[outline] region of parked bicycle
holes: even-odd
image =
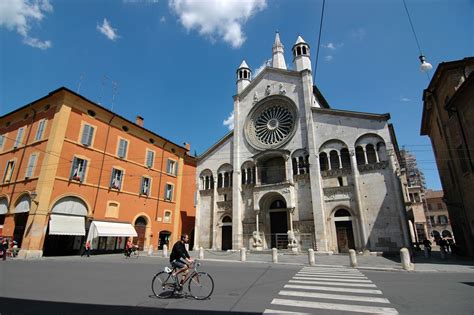
[[[183,289],[188,282],[187,288],[189,292],[190,296],[198,300],[203,300],[209,298],[213,292],[214,288],[214,282],[211,276],[205,272],[198,271],[198,268],[201,264],[196,261],[190,267],[190,272],[182,285]],[[152,282],[152,290],[155,296],[162,299],[169,298],[173,296],[177,292],[180,285],[179,283],[180,273],[177,276],[173,275],[177,269],[176,267],[172,269],[166,266],[164,270],[154,275]]]

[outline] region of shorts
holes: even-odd
[[[172,266],[178,268],[176,269],[181,269],[185,267],[186,265],[187,267],[187,263],[181,258],[177,259],[176,259],[171,262],[171,264]]]

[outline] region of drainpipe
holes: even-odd
[[[92,211],[92,215],[95,213],[98,197],[100,189],[100,185],[102,176],[104,163],[105,159],[106,151],[108,144],[109,136],[111,127],[111,123],[112,121],[116,116],[114,113],[108,123],[108,127],[107,132],[105,145],[104,149],[102,153],[102,159],[101,163],[99,176],[97,186],[96,194],[94,202]]]
[[[155,219],[156,222],[158,220],[159,204],[160,200],[161,186],[163,170],[164,157],[165,147],[168,142],[166,140],[163,146],[161,161],[160,172],[160,174],[158,188],[157,204],[156,208]]]

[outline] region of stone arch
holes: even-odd
[[[249,185],[257,183],[256,182],[256,166],[254,162],[250,160],[248,160],[243,163],[242,162],[241,171],[241,184],[245,185],[245,184]]]
[[[218,168],[217,173],[217,188],[223,188],[232,187],[232,179],[233,169],[232,165],[228,163],[224,163]]]
[[[51,213],[64,214],[68,214],[84,216],[90,215],[91,209],[85,200],[85,199],[77,195],[62,195],[61,197],[56,199],[52,204],[51,208]],[[76,206],[73,204],[68,205],[68,207],[62,207],[64,208],[59,207],[61,202],[67,202],[71,203],[76,202],[79,204]]]
[[[333,208],[330,217],[333,222],[333,237],[335,248],[339,253],[348,252],[349,249],[355,249],[357,240],[356,238],[357,232],[357,221],[352,210],[348,207],[339,205]]]
[[[329,152],[332,150],[336,150],[340,152],[342,148],[348,148],[347,144],[343,141],[339,139],[330,139],[323,143],[319,148],[319,153],[324,152],[326,152],[329,156]]]
[[[13,213],[20,213],[16,211],[20,210],[22,212],[29,212],[29,211],[31,208],[31,196],[30,192],[26,192],[23,192],[18,196],[13,204],[14,205],[13,209]],[[23,211],[26,209],[17,209],[17,207],[21,205],[19,204],[24,202],[27,202],[28,204],[28,209],[27,211]]]
[[[289,200],[289,196],[287,197],[284,195],[277,192],[267,192],[267,193],[261,196],[256,200],[255,204],[259,206],[259,210],[270,209],[271,204],[275,201],[279,199],[284,201],[286,206],[290,205],[291,201]]]
[[[338,210],[343,210],[347,211],[350,215],[351,217],[355,217],[357,214],[354,210],[344,205],[338,205],[334,206],[330,213],[330,217],[333,218]]]
[[[296,149],[291,155],[293,175],[305,174],[309,173],[309,153],[304,149]]]
[[[356,154],[358,165],[365,164],[371,164],[376,163],[387,160],[387,155],[385,142],[382,137],[376,134],[372,133],[368,133],[360,136],[355,142]]]
[[[66,193],[59,195],[54,199],[52,201],[49,208],[52,209],[53,209],[54,205],[55,205],[62,199],[68,197],[73,197],[78,199],[85,205],[88,210],[88,215],[92,214],[92,210],[93,210],[90,204],[87,200],[86,198],[81,195],[74,193]]]
[[[213,189],[214,187],[214,178],[213,173],[209,168],[202,170],[199,176],[200,179],[199,184],[199,189],[202,190],[206,190]]]

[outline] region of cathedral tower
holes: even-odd
[[[244,59],[236,72],[237,76],[237,91],[238,95],[242,91],[250,84],[251,78],[251,71]]]
[[[310,49],[309,46],[304,40],[301,36],[298,36],[297,40],[292,49],[294,58],[293,61],[294,65],[294,69],[297,71],[301,71],[306,69],[311,71]]]

